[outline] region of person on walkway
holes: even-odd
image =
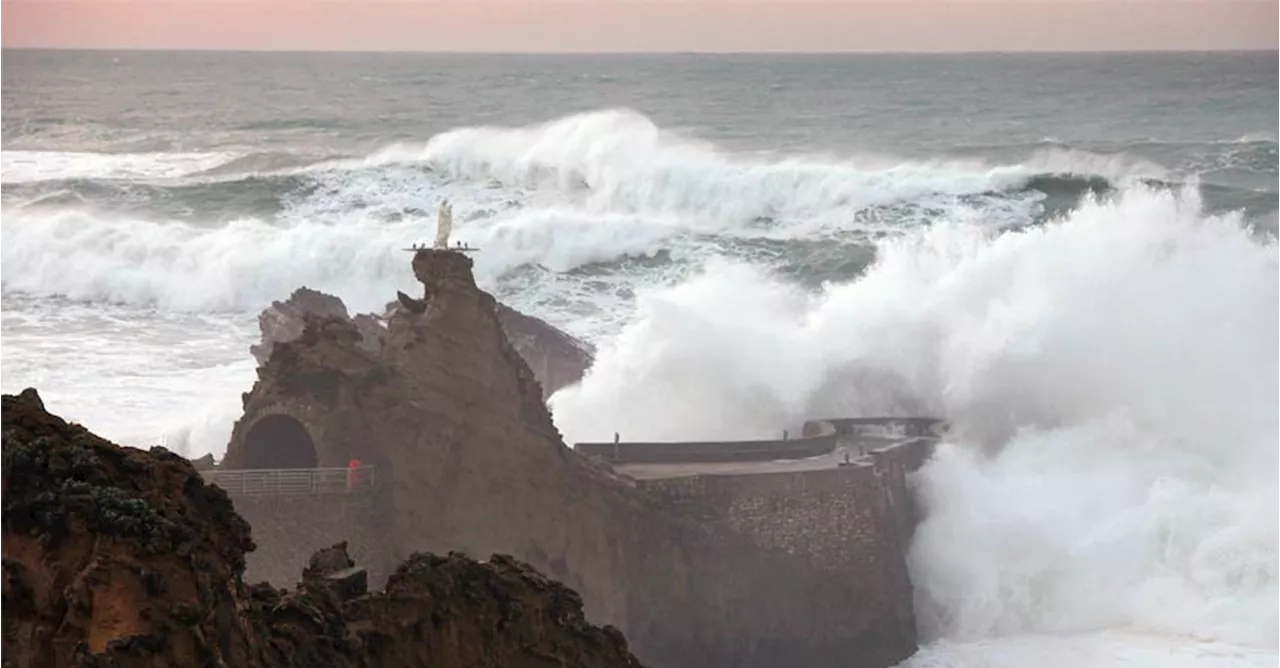
[[[348,462],[347,481],[347,487],[348,491],[353,491],[357,489],[359,482],[359,474],[360,462],[357,458],[353,458]]]

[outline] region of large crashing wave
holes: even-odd
[[[751,267],[716,265],[684,286],[643,295],[634,322],[599,349],[596,364],[582,383],[553,396],[556,423],[570,441],[607,439],[616,431],[631,439],[766,437],[805,417],[917,410],[950,418],[956,436],[919,475],[927,513],[910,555],[925,634],[954,643],[1004,637],[1069,636],[1111,630],[1201,644],[1199,652],[1221,652],[1215,642],[1257,648],[1274,663],[1277,621],[1277,478],[1278,270],[1275,242],[1258,242],[1235,216],[1205,216],[1197,194],[1137,187],[1113,201],[1088,202],[1062,223],[1001,234],[980,226],[942,225],[887,244],[863,277],[811,297]],[[1110,664],[1132,644],[1092,642],[1071,650],[1086,665]],[[998,648],[1028,662],[1051,645],[1033,643],[1027,654],[1006,643]],[[952,665],[942,643],[919,665]],[[954,665],[987,665],[991,661],[971,657]]]
[[[3,163],[5,203],[3,284],[5,290],[196,311],[254,310],[301,284],[340,293],[358,308],[368,308],[397,287],[398,249],[433,235],[435,201],[447,197],[458,206],[457,238],[485,248],[477,270],[487,282],[529,265],[563,273],[588,264],[668,251],[693,263],[737,248],[744,259],[754,259],[739,240],[830,240],[840,244],[863,244],[939,220],[972,219],[997,228],[1035,223],[1044,210],[1066,211],[1085,193],[1104,192],[1135,177],[1159,175],[1159,168],[1139,161],[1064,151],[1034,156],[1026,165],[990,166],[977,161],[789,158],[774,160],[730,154],[661,129],[636,112],[605,110],[523,128],[469,128],[447,132],[418,147],[393,146],[365,158],[307,160],[273,153],[238,156],[223,153],[115,155],[5,152]]]

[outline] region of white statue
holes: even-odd
[[[438,250],[448,249],[448,241],[452,226],[452,207],[447,200],[442,200],[439,206],[437,222],[438,224],[434,248]]]

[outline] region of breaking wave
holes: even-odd
[[[375,307],[400,276],[398,249],[430,236],[436,201],[447,196],[459,205],[458,239],[486,248],[477,268],[483,282],[501,291],[503,277],[527,289],[520,272],[585,273],[568,282],[585,291],[591,272],[623,271],[630,258],[661,258],[642,283],[671,284],[708,258],[725,257],[775,268],[806,282],[857,276],[880,241],[937,223],[969,221],[998,230],[1039,224],[1069,214],[1084,197],[1111,197],[1133,184],[1178,188],[1167,170],[1133,159],[1056,148],[1035,153],[1023,163],[999,166],[955,159],[915,162],[892,159],[745,158],[664,130],[636,112],[606,110],[522,128],[466,128],[441,134],[421,147],[391,146],[365,158],[281,154],[89,154],[4,152],[3,290],[194,311],[255,310],[300,284],[336,292],[362,306]],[[1211,209],[1240,208],[1274,212],[1274,196],[1204,184]]]
[[[3,155],[4,202],[11,210],[76,215],[93,220],[126,218],[159,225],[177,221],[198,227],[252,220],[266,226],[345,225],[357,228],[410,221],[429,226],[435,201],[449,196],[483,226],[500,225],[512,208],[571,210],[605,219],[680,219],[685,226],[703,231],[779,228],[781,237],[831,236],[878,227],[881,233],[942,220],[978,217],[999,228],[1035,224],[1068,213],[1085,195],[1110,194],[1135,182],[1173,187],[1196,174],[1184,174],[1126,154],[1102,154],[1054,145],[1004,165],[958,158],[917,161],[878,157],[836,159],[814,156],[767,159],[732,154],[661,128],[642,115],[625,109],[578,114],[531,127],[467,127],[438,135],[422,146],[392,145],[365,157],[279,153],[106,154],[6,151]],[[1215,183],[1202,185],[1210,210],[1243,209],[1255,217],[1275,216],[1276,193]],[[1240,148],[1264,150],[1261,160],[1275,162],[1274,141],[1239,144]]]
[[[1059,665],[1111,665],[1131,659],[1156,665],[1274,665],[1277,645],[1277,429],[1280,274],[1275,241],[1258,241],[1236,215],[1207,215],[1198,193],[1134,186],[1113,199],[1090,199],[1060,223],[1003,233],[973,224],[940,224],[884,243],[876,260],[858,280],[831,285],[815,296],[750,265],[717,262],[686,283],[641,294],[633,321],[598,347],[596,364],[582,383],[552,397],[556,423],[569,441],[609,439],[615,431],[633,440],[766,437],[811,416],[918,412],[946,415],[954,424],[953,438],[918,475],[927,511],[909,557],[924,633],[935,643],[913,662],[922,667],[1044,664],[1045,641],[1018,644],[1027,638],[1048,637],[1065,649]],[[1128,637],[1157,639],[1149,653]]]

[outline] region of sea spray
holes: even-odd
[[[942,225],[886,244],[864,277],[811,296],[788,288],[755,268],[715,265],[687,285],[641,297],[636,320],[599,349],[596,365],[581,384],[552,397],[557,422],[568,440],[599,440],[615,429],[635,439],[767,436],[784,424],[851,406],[845,397],[858,397],[859,414],[892,411],[904,401],[952,420],[954,438],[918,476],[927,515],[909,555],[925,638],[958,642],[1033,635],[1076,636],[1111,629],[1217,643],[1274,658],[1277,621],[1277,459],[1278,275],[1275,243],[1252,237],[1238,216],[1206,216],[1194,189],[1173,192],[1135,186],[1114,200],[1089,201],[1060,223],[999,235],[982,226]],[[1082,645],[1106,663],[1128,646],[1095,639]],[[895,378],[893,402],[866,388]]]

